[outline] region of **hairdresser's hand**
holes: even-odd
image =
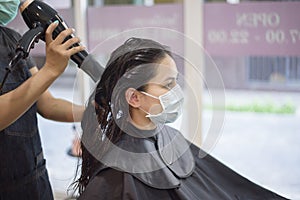
[[[46,61],[44,67],[48,70],[55,76],[59,76],[65,69],[67,65],[71,55],[72,55],[80,51],[84,50],[84,47],[80,45],[79,46],[70,48],[73,44],[81,42],[80,41],[79,37],[74,37],[64,42],[65,38],[70,35],[74,32],[73,29],[69,28],[63,31],[53,40],[52,35],[52,33],[57,26],[59,24],[54,22],[54,23],[50,24],[46,31],[45,35],[46,47]]]

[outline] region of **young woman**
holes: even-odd
[[[136,38],[131,38],[113,52],[100,81],[97,85],[95,92],[91,97],[88,107],[85,112],[82,124],[83,129],[82,144],[82,163],[81,176],[78,181],[80,199],[96,200],[101,199],[150,199],[187,199],[191,200],[202,199],[231,199],[265,199],[286,199],[255,184],[236,173],[209,155],[199,158],[204,152],[186,140],[179,131],[164,124],[174,122],[181,113],[184,96],[180,86],[176,81],[178,74],[178,70],[170,52],[166,47],[152,40]]]

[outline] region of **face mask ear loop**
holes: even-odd
[[[163,110],[165,109],[163,103],[162,105],[161,100],[160,97],[157,97],[146,92],[141,91],[141,93],[145,95],[159,100],[161,106],[162,106]],[[144,112],[148,114],[146,117],[153,116],[155,115],[149,114],[151,113],[145,112],[143,109]]]
[[[140,92],[145,95],[159,100],[159,98],[146,92],[142,91]]]
[[[147,114],[148,115],[144,116],[148,118],[152,116],[151,114],[140,107],[138,108],[143,111],[143,112]]]

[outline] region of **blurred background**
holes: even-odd
[[[276,1],[214,0],[208,1],[192,0],[44,0],[52,7],[56,9],[70,27],[75,27],[76,33],[91,53],[101,44],[110,37],[125,31],[137,28],[152,27],[172,30],[190,38],[205,49],[205,53],[185,44],[185,40],[180,40],[167,34],[160,34],[161,40],[171,46],[181,47],[184,56],[194,58],[199,65],[199,70],[203,76],[203,81],[193,85],[197,92],[201,106],[201,113],[190,118],[198,118],[200,127],[198,143],[204,142],[211,127],[212,116],[214,111],[222,109],[226,113],[220,122],[221,128],[213,145],[209,150],[212,155],[242,175],[257,183],[290,199],[300,199],[300,128],[300,1]],[[55,199],[64,199],[71,198],[71,194],[67,192],[76,174],[77,167],[81,159],[69,156],[67,152],[70,148],[74,139],[80,135],[80,123],[60,123],[47,120],[39,117],[39,125],[50,178],[55,195]],[[70,61],[65,73],[49,88],[54,96],[84,104],[92,84],[89,80],[83,77],[74,63]],[[45,60],[45,46],[41,40],[31,52],[38,66],[42,66]],[[28,29],[20,15],[8,25],[21,33],[25,33]],[[226,94],[222,105],[212,104],[211,90],[222,91]],[[105,59],[110,52],[103,48],[98,56]],[[222,80],[222,84],[217,84],[216,68]]]

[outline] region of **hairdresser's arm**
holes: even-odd
[[[37,101],[41,94],[43,94],[46,90],[53,82],[65,69],[68,63],[69,58],[73,54],[83,50],[85,47],[80,46],[69,49],[70,46],[74,43],[78,43],[79,39],[75,37],[63,43],[65,37],[73,33],[72,29],[68,29],[60,33],[58,37],[54,41],[52,38],[52,33],[58,24],[52,23],[46,31],[45,40],[46,38],[46,60],[45,64],[39,72],[34,75],[20,86],[14,90],[5,94],[0,96],[0,130],[2,130],[11,124],[19,118],[22,114],[28,110],[33,103]]]
[[[63,99],[58,98],[54,98],[51,93],[47,90],[46,90],[37,101],[38,111],[40,115],[47,119],[56,120],[54,121],[68,122],[81,121],[84,110],[84,106],[77,105]],[[33,75],[34,75],[38,73],[38,68],[34,67],[30,70]]]

